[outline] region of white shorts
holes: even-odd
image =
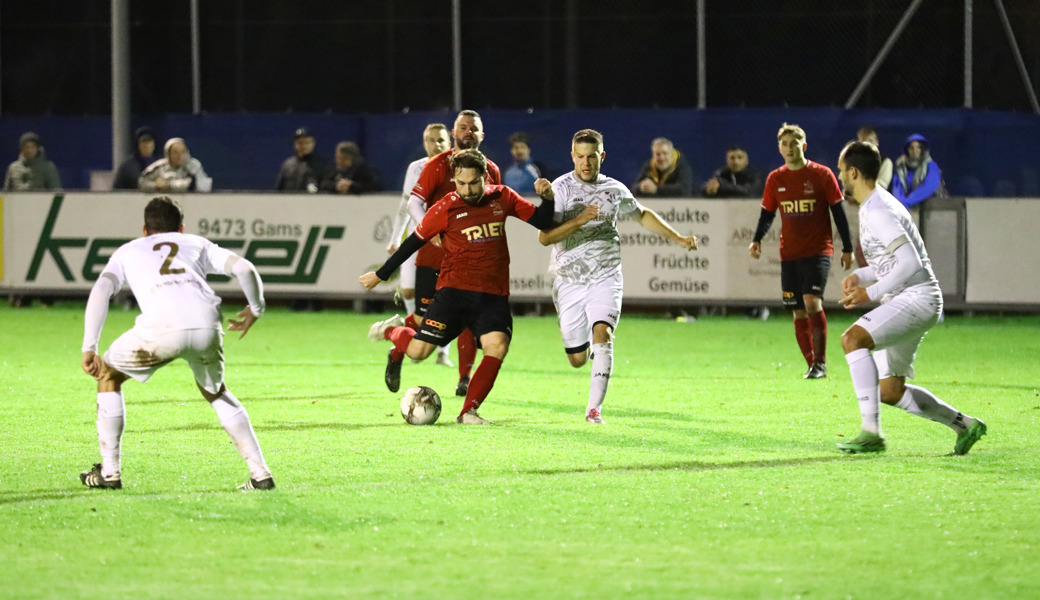
[[[413,253],[399,268],[399,287],[403,289],[409,289],[414,290],[415,286],[415,280],[416,266],[415,262],[416,258],[416,253]]]
[[[197,383],[208,392],[217,395],[224,383],[224,359],[222,343],[223,332],[220,328],[204,329],[155,329],[134,327],[115,340],[102,358],[112,368],[141,382],[145,382],[160,368],[178,358],[183,358],[190,365]]]
[[[598,322],[605,322],[613,331],[617,328],[621,311],[623,291],[623,281],[620,274],[616,277],[588,285],[565,282],[559,279],[554,282],[553,291],[553,300],[558,314],[559,326],[565,349],[568,353],[578,352],[589,346],[592,340],[592,326]]]
[[[924,285],[908,289],[863,316],[855,323],[870,333],[875,345],[873,356],[881,379],[892,377],[914,378],[913,362],[920,344],[928,330],[938,322],[943,306],[942,294],[937,286]]]

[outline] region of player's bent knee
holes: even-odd
[[[115,392],[121,390],[121,384],[126,381],[130,377],[115,369],[102,360],[100,372],[97,378],[98,388],[98,392]]]
[[[900,377],[891,377],[883,379],[879,382],[880,390],[880,398],[882,402],[888,405],[894,405],[898,403],[906,391],[904,378]]]
[[[570,354],[567,355],[571,366],[575,368],[579,368],[583,366],[587,363],[589,355],[587,350],[580,353]]]
[[[216,393],[211,392],[206,389],[203,385],[196,380],[196,384],[199,390],[203,396],[207,401],[211,403],[218,399],[226,390],[226,386],[222,383],[220,387]]]
[[[873,349],[874,343],[870,333],[858,325],[852,325],[842,334],[841,341],[844,352],[847,354],[859,349]]]

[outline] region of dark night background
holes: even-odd
[[[291,2],[200,0],[202,105],[205,112],[385,112],[442,109],[451,105],[451,0],[374,0]],[[476,109],[697,107],[695,1],[543,0],[519,1],[462,1],[463,103]],[[907,0],[711,0],[707,2],[708,107],[842,106],[911,1]],[[110,113],[110,21],[108,0],[39,1],[0,3],[0,110],[7,115],[102,115]],[[929,0],[923,4],[856,107],[960,107],[963,99],[963,1]],[[136,115],[192,112],[189,1],[131,2],[132,106]],[[1030,105],[992,1],[975,0],[975,108],[1028,112]],[[1034,86],[1040,80],[1040,1],[1004,0]]]
[[[974,0],[974,109],[963,109],[964,0],[925,0],[852,111],[842,108],[912,0],[710,0],[706,1],[707,110],[698,110],[696,2],[673,0],[640,3],[629,0],[462,0],[462,105],[482,112],[488,133],[484,152],[501,164],[509,160],[507,135],[520,128],[530,133],[536,155],[558,173],[570,168],[566,141],[578,127],[595,127],[607,134],[611,174],[627,182],[649,156],[649,140],[667,134],[686,155],[701,181],[721,164],[727,145],[740,142],[760,169],[776,167],[775,132],[781,121],[799,122],[809,131],[810,157],[828,165],[862,122],[878,126],[882,152],[894,157],[912,131],[927,134],[952,193],[970,195],[1040,195],[1040,171],[1035,164],[1040,128],[992,0]],[[130,2],[132,125],[152,124],[162,137],[183,136],[221,189],[270,189],[281,161],[291,153],[290,132],[304,124],[318,132],[318,152],[329,157],[337,140],[356,140],[391,189],[399,185],[405,164],[422,154],[418,136],[425,122],[453,120],[451,0],[262,1],[200,0],[201,115],[192,115],[190,1]],[[110,6],[109,0],[0,2],[0,160],[13,160],[21,131],[39,132],[68,189],[87,188],[94,171],[112,169]],[[1040,75],[1040,0],[1004,0],[1027,70],[1036,89]]]

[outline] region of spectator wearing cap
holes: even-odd
[[[315,138],[309,129],[304,126],[295,130],[293,137],[295,154],[283,162],[276,181],[276,190],[286,192],[299,192],[316,193],[330,170],[327,161],[314,153],[315,145]]]
[[[381,191],[383,187],[375,170],[370,166],[362,155],[360,148],[355,142],[343,141],[336,145],[335,166],[322,181],[321,190],[325,192],[339,194],[353,194],[358,195],[371,192]]]
[[[113,190],[139,190],[139,179],[143,171],[158,159],[155,154],[156,142],[154,130],[146,125],[135,130],[134,136],[136,148],[134,154],[121,163],[115,174],[113,181]]]
[[[39,136],[35,133],[30,131],[23,134],[20,138],[20,153],[17,159],[8,166],[2,190],[9,191],[56,190],[61,188],[61,180],[55,164],[47,158]]]

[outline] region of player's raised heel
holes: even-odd
[[[368,335],[370,341],[376,342],[385,340],[385,331],[390,328],[404,325],[405,323],[404,319],[396,314],[387,319],[374,323],[370,328]]]
[[[269,477],[264,479],[258,480],[250,478],[247,482],[237,487],[238,490],[271,490],[276,488],[273,477]]]
[[[839,450],[847,454],[852,454],[881,452],[886,449],[884,439],[878,434],[866,431],[862,431],[857,437],[850,441],[837,444]]]
[[[460,378],[456,388],[455,395],[460,397],[464,397],[467,395],[470,382],[470,376],[467,375]]]
[[[958,435],[955,443],[954,452],[955,455],[966,455],[977,441],[987,433],[987,425],[981,420],[975,417],[973,425],[962,433]]]
[[[389,391],[395,392],[399,391],[401,375],[402,361],[393,359],[393,349],[391,349],[388,354],[387,364],[384,377],[385,383]]]
[[[101,473],[101,464],[97,463],[89,470],[80,473],[81,482],[88,487],[93,488],[116,489],[122,489],[121,479],[118,475],[114,477],[108,478],[103,477]]]

